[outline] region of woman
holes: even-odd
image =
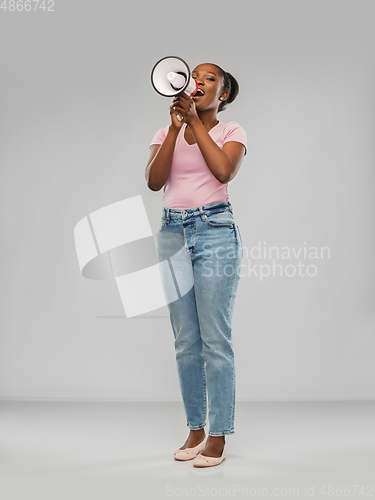
[[[175,460],[194,460],[193,465],[199,467],[217,465],[225,459],[225,436],[234,433],[235,395],[235,372],[231,330],[232,313],[239,280],[239,272],[242,256],[242,242],[228,195],[228,184],[238,172],[247,147],[246,133],[236,122],[224,123],[217,120],[217,114],[238,95],[238,84],[234,77],[215,64],[205,63],[197,66],[190,75],[196,80],[199,90],[192,98],[183,93],[174,97],[170,108],[171,124],[156,133],[150,145],[150,155],[145,174],[148,187],[155,192],[164,186],[163,211],[158,237],[158,254],[160,262],[164,260],[162,254],[173,236],[183,238],[190,261],[193,285],[189,290],[168,304],[171,323],[174,334],[177,366],[184,407],[190,432],[184,444],[174,455]],[[205,437],[206,413],[206,389],[208,400],[209,434]]]

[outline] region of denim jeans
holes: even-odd
[[[172,328],[174,334],[177,368],[188,428],[195,430],[203,428],[206,424],[206,412],[208,408],[209,435],[216,436],[234,434],[235,400],[235,367],[231,325],[235,300],[240,276],[240,268],[242,257],[242,242],[238,226],[235,221],[231,203],[227,201],[186,209],[170,209],[163,207],[161,222],[157,237],[157,249],[159,264],[175,254],[183,247],[186,258],[183,264],[184,270],[174,264],[175,275],[174,283],[179,291],[178,298],[168,303]],[[170,273],[161,274],[165,292],[171,285]]]

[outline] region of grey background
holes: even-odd
[[[234,75],[241,85],[238,99],[217,117],[223,122],[236,120],[248,134],[248,153],[236,178],[229,185],[230,198],[246,249],[262,245],[282,247],[330,247],[330,258],[302,261],[317,266],[316,277],[268,277],[244,276],[240,281],[233,322],[238,399],[372,399],[375,395],[374,366],[374,146],[374,3],[370,1],[244,1],[187,3],[55,0],[54,12],[0,12],[1,88],[1,302],[0,395],[2,399],[180,399],[170,319],[126,319],[115,282],[86,280],[80,273],[73,238],[73,226],[92,211],[141,193],[154,231],[159,227],[162,192],[149,192],[144,178],[149,142],[157,129],[169,125],[169,100],[160,96],[151,88],[150,71],[157,60],[167,55],[179,55],[192,67],[202,62],[215,62]]]

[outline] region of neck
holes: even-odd
[[[219,121],[217,118],[216,113],[216,109],[211,110],[197,111],[198,116],[200,120],[206,129],[209,129],[214,127]]]

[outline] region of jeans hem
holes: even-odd
[[[233,430],[227,430],[229,431],[216,432],[218,433],[209,431],[209,434],[207,435],[215,437],[216,436],[231,435],[235,433],[235,431]]]
[[[188,424],[186,425],[188,426],[190,430],[199,430],[203,428],[206,424],[198,425],[200,426],[192,426]]]

